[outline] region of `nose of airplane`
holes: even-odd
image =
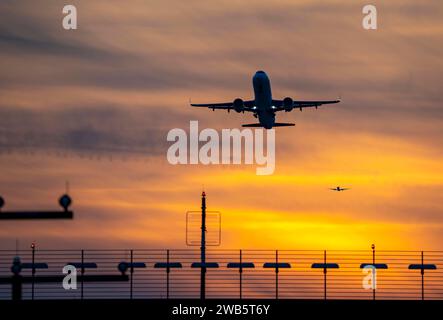
[[[260,70],[256,72],[253,77],[254,81],[263,81],[261,80],[267,78],[267,76],[265,72],[261,70]]]

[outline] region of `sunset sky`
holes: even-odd
[[[378,29],[369,31],[362,28],[362,8],[369,2],[356,0],[209,1],[183,0],[149,1],[1,1],[0,10],[0,194],[7,202],[3,210],[58,209],[57,199],[65,190],[65,181],[69,181],[75,216],[73,221],[0,222],[0,249],[15,249],[17,239],[21,248],[27,248],[32,241],[45,248],[185,248],[186,210],[199,210],[201,189],[206,190],[208,209],[222,212],[222,248],[303,249],[369,249],[372,242],[380,249],[443,249],[443,92],[443,2],[439,0],[414,1],[410,0],[371,1],[378,9]],[[276,128],[276,170],[272,176],[256,176],[254,165],[170,165],[166,159],[168,131],[174,128],[189,130],[189,121],[198,119],[200,128],[240,128],[242,123],[254,123],[252,115],[190,108],[188,102],[220,102],[253,98],[252,77],[257,70],[265,70],[271,79],[273,97],[278,100],[290,95],[294,100],[343,99],[340,104],[276,115],[279,122],[296,122],[296,127]],[[78,29],[67,31],[62,28],[62,8],[68,2],[78,9]],[[338,185],[353,188],[345,192],[332,192],[327,189]]]

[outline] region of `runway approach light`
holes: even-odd
[[[72,204],[72,201],[70,197],[66,194],[64,194],[64,195],[60,197],[59,202],[60,206],[66,211],[68,211],[69,206]]]
[[[4,199],[0,196],[0,220],[28,220],[51,219],[73,219],[73,212],[69,210],[69,207],[72,203],[72,199],[66,194],[65,194],[59,198],[59,205],[65,210],[49,211],[34,210],[24,211],[17,211],[1,210],[5,203]]]

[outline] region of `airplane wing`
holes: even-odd
[[[302,110],[304,108],[310,107],[314,107],[316,108],[322,105],[327,104],[333,104],[338,103],[342,100],[329,100],[309,101],[302,101],[294,100],[293,103],[293,108]],[[272,100],[272,102],[275,107],[275,111],[280,111],[285,110],[283,100]]]
[[[205,107],[214,110],[229,110],[227,111],[234,109],[233,105],[233,101],[229,102],[219,103],[197,104],[191,103],[190,105],[193,107]],[[244,111],[253,111],[253,107],[255,106],[255,101],[253,100],[245,100],[247,101],[243,101],[244,105]]]

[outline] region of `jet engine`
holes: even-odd
[[[238,113],[242,112],[243,110],[244,112],[244,103],[242,99],[238,98],[234,100],[233,105],[234,110]]]
[[[284,98],[283,103],[284,110],[287,112],[289,112],[293,110],[293,99],[289,97],[285,97],[287,98]]]

